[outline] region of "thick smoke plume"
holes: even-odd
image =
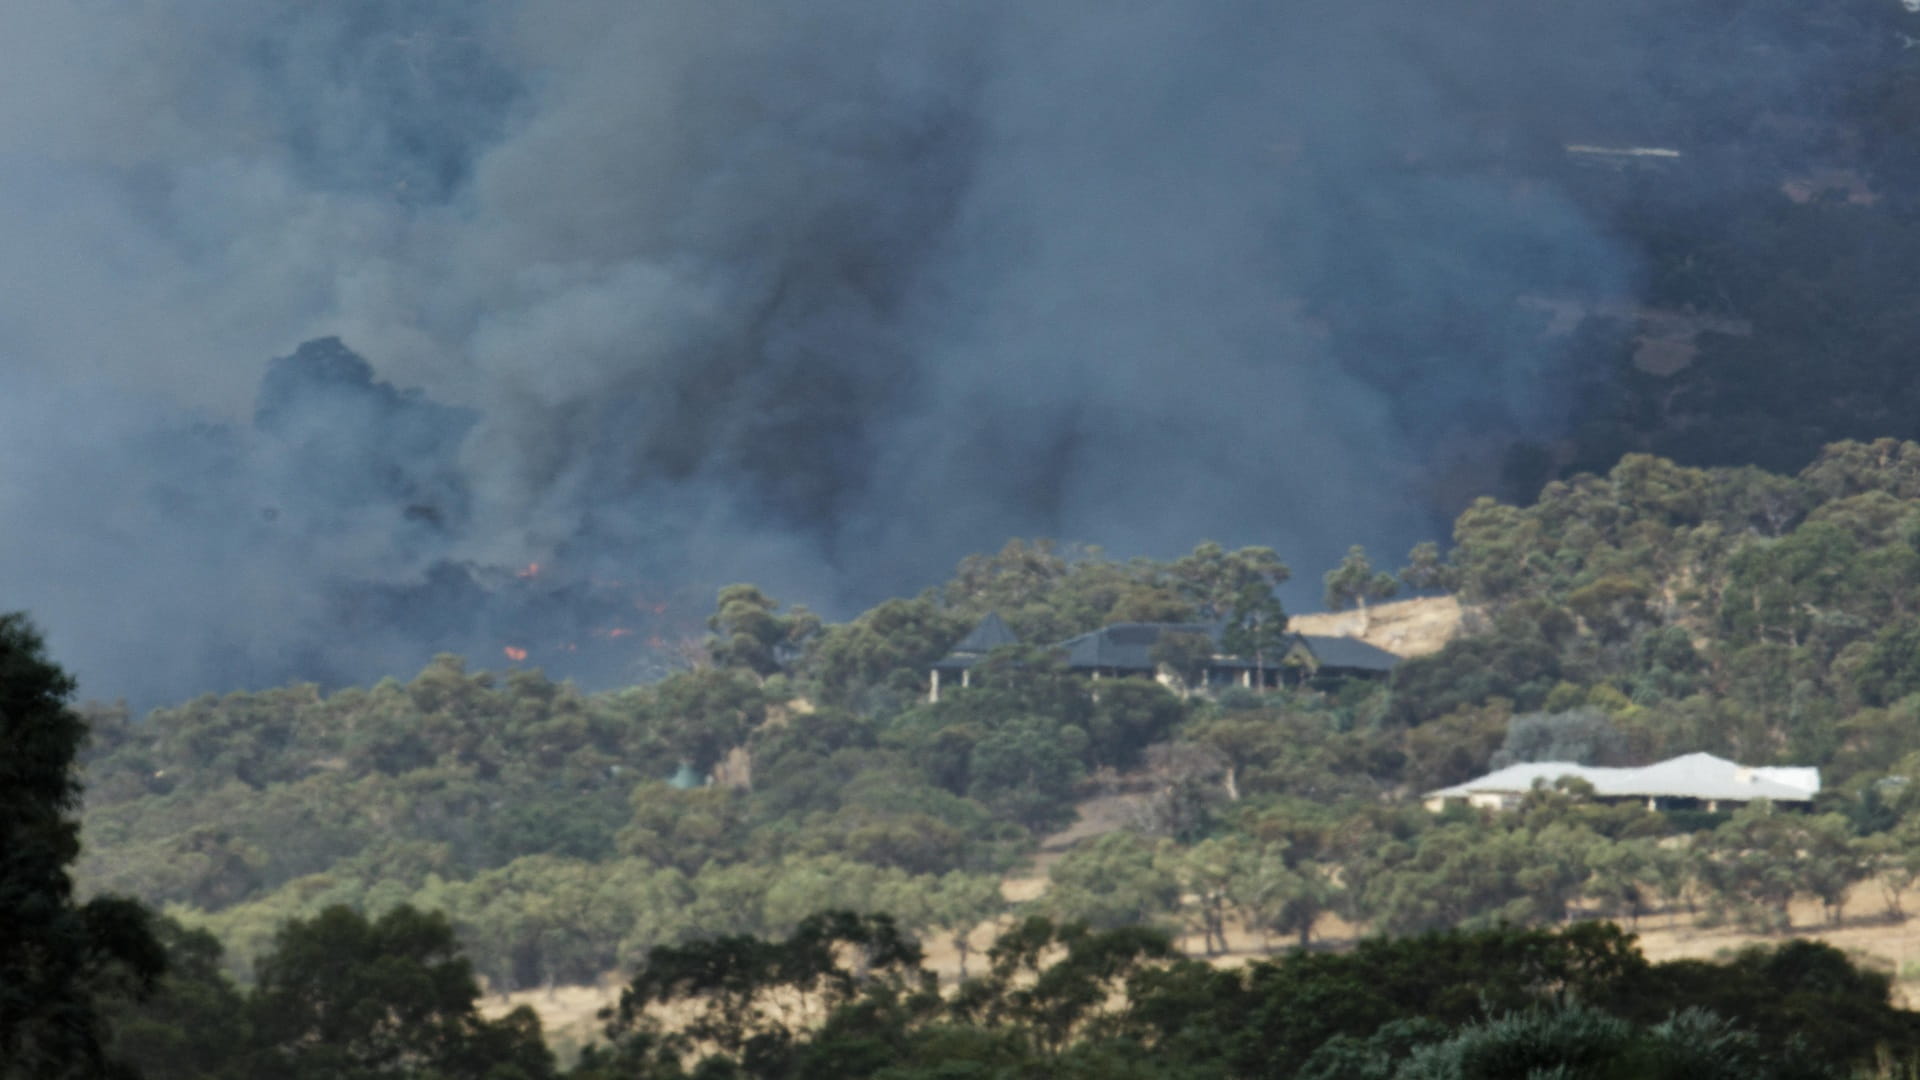
[[[1631,304],[1640,269],[1604,223],[1563,190],[1566,144],[1709,140],[1722,111],[1799,93],[1817,74],[1794,28],[1653,4],[1542,5],[1530,2],[846,3],[427,0],[405,4],[22,0],[0,22],[0,607],[32,609],[91,694],[147,702],[298,677],[344,680],[406,674],[437,647],[474,649],[613,626],[632,599],[593,583],[646,581],[653,590],[747,579],[832,612],[937,580],[959,555],[1039,533],[1166,557],[1204,537],[1274,546],[1310,579],[1352,541],[1389,553],[1440,531],[1449,469],[1481,482],[1506,439],[1554,434],[1589,381],[1536,297]],[[534,563],[562,576],[537,597],[514,570]],[[1676,180],[1673,199],[1712,198]]]

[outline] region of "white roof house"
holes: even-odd
[[[1720,802],[1744,802],[1763,798],[1778,802],[1810,802],[1820,789],[1819,771],[1814,767],[1746,767],[1706,753],[1693,753],[1643,767],[1600,767],[1558,762],[1516,764],[1464,783],[1428,792],[1422,798],[1429,809],[1441,810],[1449,799],[1463,799],[1475,807],[1507,808],[1514,805],[1541,780],[1550,785],[1562,777],[1578,777],[1591,785],[1598,798],[1646,800],[1651,809],[1661,800],[1692,799],[1714,806]]]

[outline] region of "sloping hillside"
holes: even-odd
[[[1369,605],[1364,616],[1358,611],[1290,615],[1289,627],[1309,635],[1353,636],[1377,647],[1404,657],[1424,656],[1437,652],[1460,631],[1464,609],[1453,596],[1435,596]]]

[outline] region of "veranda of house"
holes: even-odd
[[[1095,680],[1106,678],[1151,678],[1178,692],[1212,694],[1232,687],[1269,689],[1345,679],[1388,679],[1401,658],[1355,638],[1294,634],[1276,655],[1249,657],[1227,653],[1222,643],[1224,628],[1218,623],[1117,623],[1066,640],[1052,646],[1068,670]],[[937,703],[942,687],[971,686],[971,669],[997,648],[1020,643],[997,613],[990,613],[948,655],[931,667],[929,700]],[[1203,636],[1215,649],[1191,683],[1155,658],[1156,647],[1169,635]]]

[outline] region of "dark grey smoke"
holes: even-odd
[[[1508,441],[1557,434],[1592,380],[1527,296],[1631,303],[1641,270],[1607,218],[1604,181],[1566,165],[1565,143],[1681,144],[1699,167],[1668,180],[1663,199],[1712,199],[1716,176],[1748,168],[1737,147],[1757,104],[1819,117],[1822,72],[1895,47],[1808,28],[1759,5],[1428,3],[637,3],[632,0],[114,4],[29,0],[0,15],[0,605],[33,609],[90,694],[153,700],[299,677],[345,680],[402,674],[449,644],[496,663],[501,644],[609,628],[638,580],[657,591],[747,578],[831,611],[932,582],[962,554],[1039,533],[1170,556],[1202,537],[1275,546],[1310,580],[1353,541],[1389,554],[1437,532],[1457,488],[1484,485]],[[560,578],[535,588],[513,570],[535,562]],[[1818,136],[1781,136],[1774,144],[1814,154]]]

